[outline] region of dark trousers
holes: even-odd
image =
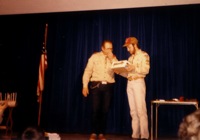
[[[91,82],[90,87],[91,102],[92,106],[92,133],[100,134],[104,134],[105,133],[106,125],[107,115],[109,110],[111,99],[112,99],[113,89],[114,84],[103,84],[96,82]]]

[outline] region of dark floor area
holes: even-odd
[[[89,139],[89,135],[83,134],[60,134],[62,140],[87,140]],[[107,140],[131,140],[131,136],[129,135],[124,135],[114,134],[116,135],[112,134],[107,134],[106,136]],[[159,136],[157,140],[178,140],[178,138],[174,136],[175,137],[171,136],[161,136],[163,137]],[[156,140],[155,138],[152,140]]]
[[[58,133],[61,139],[62,140],[89,140],[89,136],[91,135],[88,134],[81,134],[75,133],[71,134],[61,133],[60,134]],[[107,140],[131,140],[131,136],[129,135],[113,134],[107,134],[106,136]],[[18,138],[17,134],[13,133],[12,136],[8,135],[4,135],[6,134],[1,132],[0,135],[0,140],[20,140],[20,138]],[[156,139],[154,138],[153,140],[177,140],[179,139],[175,136],[167,135],[169,136],[160,136]],[[149,140],[152,140],[151,137]]]

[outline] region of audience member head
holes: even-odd
[[[43,130],[41,128],[37,127],[29,127],[25,129],[22,135],[22,140],[45,140],[45,134]]]
[[[179,127],[178,134],[179,138],[181,138],[183,140],[200,140],[200,109],[199,109],[194,112],[190,114],[183,118],[183,120],[180,125]]]

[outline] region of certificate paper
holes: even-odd
[[[127,72],[126,68],[127,64],[129,64],[131,63],[126,60],[120,60],[122,61],[113,62],[111,68],[115,71],[113,72],[120,73]]]

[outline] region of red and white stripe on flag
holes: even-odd
[[[47,57],[46,53],[42,53],[44,54],[41,54],[41,56],[39,68],[39,75],[38,79],[37,92],[38,97],[40,94],[44,89],[44,81],[45,71],[47,67]]]

